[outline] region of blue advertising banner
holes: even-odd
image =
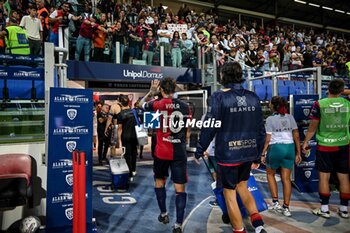
[[[129,81],[148,82],[154,79],[160,79],[164,77],[171,77],[175,79],[179,83],[201,83],[201,72],[199,69],[167,67],[155,66],[133,65],[127,64],[117,64],[97,62],[89,62],[73,61],[69,60],[71,61],[67,61],[68,69],[67,75],[68,79],[73,80],[100,81],[120,81],[131,82]]]
[[[86,203],[87,215],[86,223],[92,224],[92,157],[93,95],[92,90],[60,88],[50,88],[49,126],[48,139],[48,155],[47,194],[47,199],[46,228],[72,227],[73,209],[72,197],[73,193],[73,175],[72,150],[86,151]]]
[[[24,55],[6,54],[0,54],[0,63],[5,63],[8,65],[19,65],[38,66],[44,66],[44,57],[31,55]]]
[[[305,154],[302,153],[302,160],[300,164],[294,167],[294,184],[296,185],[300,192],[318,192],[318,173],[315,167],[316,151],[316,142],[314,137],[309,143],[311,149]],[[294,113],[294,117],[297,123],[299,130],[299,132],[301,143],[304,139],[309,125],[309,121],[308,117],[311,111],[313,104],[318,100],[319,96],[317,95],[294,95],[293,98]]]
[[[23,66],[10,66],[12,67],[4,66],[0,66],[0,79],[20,80],[44,80],[44,68],[40,67],[38,68],[34,68]]]

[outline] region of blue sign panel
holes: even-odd
[[[44,68],[40,67],[38,68],[34,68],[23,66],[13,66],[9,67],[5,66],[0,66],[0,79],[22,80],[44,80]]]
[[[72,226],[73,210],[72,198],[73,194],[73,173],[72,150],[86,151],[86,198],[87,219],[86,222],[91,224],[92,220],[92,161],[93,105],[93,95],[91,90],[79,89],[57,88],[50,88],[50,95],[49,122],[48,160],[47,189],[47,215],[46,213],[47,228],[56,228],[68,226]]]
[[[294,182],[300,192],[318,192],[318,173],[315,167],[316,151],[316,142],[314,136],[309,142],[311,149],[305,154],[302,153],[302,160],[300,164],[295,166],[294,171]],[[319,99],[318,95],[293,95],[294,117],[297,123],[299,130],[299,132],[301,143],[304,139],[309,125],[309,121],[308,117],[311,111],[312,105]]]
[[[164,77],[170,77],[175,78],[178,83],[201,83],[201,72],[199,69],[183,68],[166,67],[154,66],[132,65],[126,64],[117,64],[97,62],[89,62],[71,61],[67,61],[68,69],[67,75],[68,79],[73,80],[100,81],[123,81],[128,82],[133,81],[144,82],[148,82],[154,79],[160,79]]]
[[[23,65],[36,67],[37,66],[44,66],[44,57],[37,56],[31,55],[25,55],[7,54],[0,54],[0,63],[5,63],[8,65]]]

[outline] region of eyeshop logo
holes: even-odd
[[[163,74],[161,73],[157,73],[149,72],[145,70],[142,70],[138,72],[126,70],[123,70],[123,73],[124,77],[132,77],[133,79],[138,78],[155,78],[159,79],[163,78]]]
[[[205,128],[221,128],[221,121],[214,118],[208,119],[204,121],[200,120],[192,119],[183,115],[180,111],[173,111],[169,116],[167,111],[158,111],[156,112],[144,112],[144,128],[150,128],[157,129],[161,128],[161,122],[163,130],[167,130],[169,128],[171,132],[176,133],[180,132],[184,128],[193,128],[195,127],[200,128],[204,127]],[[162,123],[160,116],[163,116]]]

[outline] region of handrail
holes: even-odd
[[[314,68],[305,68],[296,70],[280,72],[267,75],[260,76],[249,79],[252,80],[257,80],[271,77],[284,75],[286,74],[290,74],[298,72],[312,71],[315,72],[317,71],[317,67],[312,67]]]
[[[56,47],[55,45],[54,50],[56,52],[62,52],[68,54],[68,49],[66,48],[60,47]]]
[[[234,58],[231,56],[227,56],[229,60],[230,59],[232,61],[234,61],[239,62],[242,67],[243,68],[252,69],[250,70],[255,70],[255,68],[253,67],[251,67],[247,65],[244,63],[242,63],[238,61]],[[225,55],[225,54],[221,52],[214,49],[215,54],[216,53],[219,53],[221,55]]]

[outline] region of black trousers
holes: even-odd
[[[99,162],[100,162],[105,159],[110,145],[110,141],[111,141],[109,137],[107,137],[103,134],[104,135],[98,135],[98,158]]]
[[[93,61],[104,62],[104,48],[94,48],[93,55]]]
[[[29,47],[30,47],[30,51],[31,55],[36,55],[36,56],[40,55],[41,47],[41,40],[36,40],[28,39]]]
[[[129,176],[132,177],[132,172],[134,172],[136,171],[136,167],[137,149],[137,142],[136,140],[134,141],[122,141],[122,144],[125,148],[125,154],[124,156],[126,161],[129,168]]]

